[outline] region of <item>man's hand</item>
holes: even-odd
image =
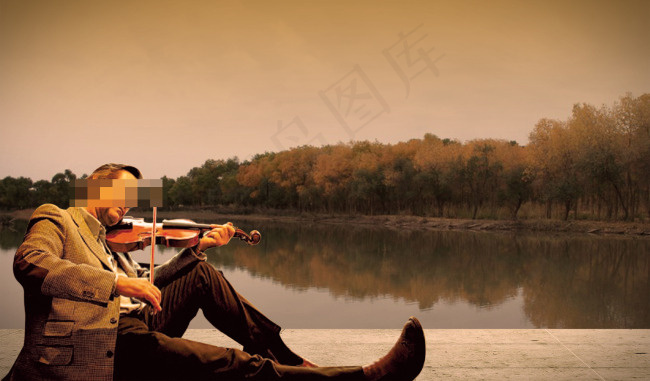
[[[200,241],[198,247],[198,251],[203,251],[209,248],[214,247],[221,246],[227,244],[233,236],[235,232],[235,228],[233,226],[229,221],[226,225],[218,225],[214,228],[206,233]]]
[[[152,284],[145,278],[131,278],[122,276],[118,276],[117,279],[116,290],[120,295],[128,297],[134,297],[139,299],[148,301],[153,308],[155,314],[156,313],[162,310],[160,305],[161,299],[161,292],[157,287]]]

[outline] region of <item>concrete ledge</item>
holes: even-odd
[[[433,330],[425,330],[427,342],[427,360],[418,381],[438,379],[479,379],[492,380],[515,379],[538,380],[552,379],[581,380],[619,380],[650,379],[650,330],[548,330],[544,329],[522,330]],[[286,329],[282,335],[285,340],[295,351],[320,365],[357,365],[369,363],[384,355],[392,347],[401,330],[317,329]],[[0,330],[0,377],[8,372],[22,345],[24,330]],[[220,346],[242,348],[217,330],[196,330],[187,331],[185,338]]]

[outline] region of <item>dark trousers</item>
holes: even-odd
[[[280,328],[266,317],[234,290],[231,284],[224,278],[222,273],[206,262],[199,262],[178,274],[172,282],[162,287],[162,312],[150,316],[148,307],[141,312],[120,317],[115,354],[115,379],[181,379],[208,379],[231,380],[248,378],[268,380],[277,379],[310,380],[332,379],[337,380],[363,380],[363,373],[360,367],[333,367],[311,368],[296,367],[302,360],[287,348],[279,336]],[[180,338],[200,308],[212,325],[243,346],[243,350],[219,347]]]

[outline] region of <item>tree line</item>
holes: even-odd
[[[303,146],[280,152],[266,152],[242,163],[236,158],[208,161],[176,179],[163,177],[163,191],[166,207],[219,207],[242,212],[276,209],[321,213],[378,214],[406,214],[458,218],[576,218],[618,220],[650,219],[650,93],[635,97],[628,93],[612,106],[574,105],[571,115],[565,120],[542,118],[529,134],[529,144],[523,146],[514,141],[483,139],[461,142],[428,134],[421,138],[393,144],[363,141],[317,147]],[[0,208],[26,208],[49,202],[65,207],[68,201],[67,184],[77,177],[67,170],[54,176],[51,182],[7,177],[0,181]]]

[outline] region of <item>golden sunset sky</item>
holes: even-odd
[[[611,105],[628,91],[636,97],[650,90],[650,2],[646,1],[137,1],[40,1],[0,0],[0,176],[22,176],[45,180],[68,167],[79,176],[106,162],[128,163],[140,167],[146,178],[177,177],[208,159],[249,158],[256,154],[306,144],[320,145],[359,140],[393,143],[423,136],[426,132],[463,141],[488,137],[526,142],[533,125],[542,117],[567,119],[575,102]]]

